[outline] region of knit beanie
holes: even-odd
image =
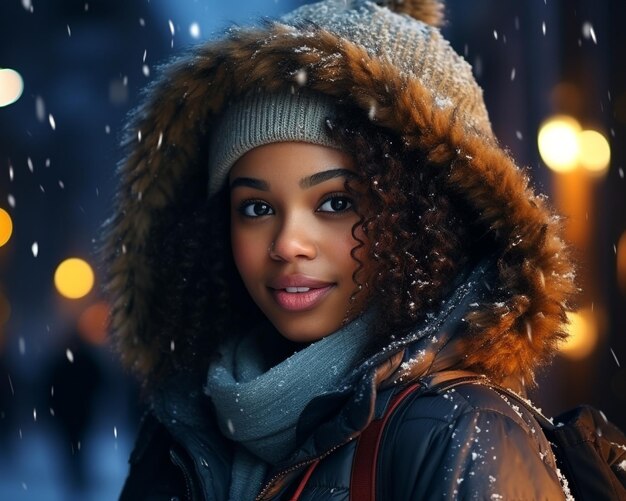
[[[437,27],[443,22],[443,3],[439,0],[326,0],[304,5],[283,16],[281,20],[286,26],[295,27],[300,30],[308,24],[325,30],[365,49],[370,56],[390,64],[398,70],[406,81],[417,80],[432,93],[433,107],[452,110],[470,133],[481,135],[486,139],[493,139],[493,134],[480,87],[474,78],[471,67],[450,45]],[[376,121],[378,108],[377,101],[373,100],[369,103],[369,116]],[[304,45],[297,50],[314,55],[315,49]],[[377,78],[384,78],[393,76],[381,74]],[[302,76],[298,73],[293,76],[296,80]],[[342,65],[342,61],[338,59],[335,64]]]
[[[271,143],[292,141],[310,143],[330,147],[339,147],[327,133],[326,121],[335,116],[335,102],[331,97],[314,92],[284,90],[275,93],[261,92],[254,92],[226,107],[218,122],[210,139],[209,154],[209,196],[215,194],[223,185],[233,164],[242,156],[255,147]]]
[[[370,55],[387,61],[396,67],[407,81],[416,79],[432,93],[433,105],[443,110],[449,109],[464,126],[468,133],[481,136],[489,142],[495,141],[480,88],[473,77],[471,66],[451,48],[436,26],[443,21],[442,3],[436,0],[325,0],[320,2],[304,5],[281,17],[280,21],[287,26],[306,30],[307,23],[335,34],[364,48]],[[253,93],[225,109],[212,134],[209,153],[209,195],[213,195],[219,190],[236,160],[254,147],[278,141],[301,141],[328,146],[335,146],[325,132],[325,119],[334,107],[333,99],[322,93],[305,92],[296,86],[306,85],[307,75],[305,69],[295,69],[293,75],[296,92],[283,91],[278,94]],[[376,122],[379,118],[379,103],[369,98],[367,117]],[[303,44],[297,51],[314,53],[315,49]],[[348,96],[353,99],[360,96]]]

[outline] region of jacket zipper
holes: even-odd
[[[302,467],[322,459],[326,457],[337,449],[352,441],[359,434],[356,434],[351,436],[343,442],[334,446],[322,454],[318,456],[296,464],[274,475],[260,492],[254,501],[263,501],[264,497],[269,489],[271,489],[280,478]]]
[[[192,481],[191,474],[190,474],[181,457],[172,449],[170,449],[170,458],[174,465],[176,465],[182,471],[185,482],[186,492],[187,496],[186,497],[187,500],[194,501],[195,496],[193,496]]]

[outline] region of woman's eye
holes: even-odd
[[[244,216],[254,218],[273,214],[273,209],[267,203],[259,201],[253,201],[249,202],[245,202],[241,205],[239,210]]]
[[[351,209],[353,204],[351,199],[347,197],[343,196],[334,196],[329,198],[321,204],[317,211],[322,212],[342,212]]]

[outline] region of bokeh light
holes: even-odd
[[[11,69],[5,68],[0,70],[0,107],[7,106],[18,100],[22,94],[24,86],[22,76],[16,71]]]
[[[578,134],[581,130],[581,126],[574,118],[563,115],[558,115],[550,118],[541,124],[538,136],[538,146],[541,157],[545,164],[551,169],[557,172],[566,172],[574,170],[577,166],[579,154],[579,147]]]
[[[12,234],[13,229],[13,225],[12,220],[9,214],[4,209],[0,208],[0,247],[6,244],[9,240]]]
[[[90,265],[84,260],[77,258],[68,258],[59,264],[55,272],[54,281],[56,287],[59,293],[65,297],[72,299],[82,298],[90,292],[93,287],[95,278],[94,273]]]
[[[591,355],[598,345],[599,337],[598,323],[593,311],[587,308],[574,313],[567,313],[569,324],[567,330],[569,336],[567,340],[560,345],[560,351],[563,356],[573,360],[581,360]]]
[[[78,320],[78,331],[82,338],[92,344],[101,345],[105,343],[107,338],[107,324],[110,310],[109,305],[105,302],[98,302],[88,307],[80,316]]]
[[[593,130],[583,130],[578,134],[579,152],[579,163],[582,167],[595,174],[601,175],[606,173],[610,164],[611,152],[608,141],[604,135],[597,131]]]

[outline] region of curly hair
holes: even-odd
[[[466,216],[469,212],[460,200],[443,187],[449,169],[427,163],[425,152],[409,151],[398,137],[370,122],[363,111],[346,107],[335,120],[327,122],[330,134],[353,159],[357,170],[357,178],[346,181],[346,189],[357,198],[356,209],[361,218],[352,228],[353,237],[360,243],[352,250],[352,257],[360,263],[353,275],[355,291],[352,297],[354,304],[358,294],[368,294],[367,300],[376,301],[378,306],[372,328],[372,346],[380,346],[399,334],[436,307],[445,296],[454,277],[474,257],[479,239]],[[157,235],[163,246],[154,255],[158,283],[156,289],[170,292],[154,299],[160,320],[159,350],[169,353],[154,370],[155,379],[177,370],[190,370],[204,367],[214,355],[216,346],[231,332],[249,328],[267,320],[249,296],[235,267],[230,246],[229,192],[225,187],[208,201],[200,196],[191,196],[179,213],[173,215],[167,234]],[[368,261],[367,270],[357,253]],[[190,186],[191,194],[199,190]]]
[[[427,162],[427,152],[408,150],[399,137],[369,121],[361,109],[349,109],[330,125],[332,133],[343,149],[354,159],[358,174],[357,178],[348,182],[348,189],[357,193],[359,200],[358,211],[362,218],[352,229],[356,239],[356,230],[362,229],[365,239],[352,251],[355,258],[359,247],[365,247],[368,264],[366,273],[362,262],[354,275],[356,290],[353,300],[359,294],[368,293],[377,304],[372,330],[374,347],[381,346],[413,325],[422,317],[436,308],[454,283],[453,278],[479,253],[481,236],[468,219],[470,212],[465,202],[445,188],[445,179],[450,169]],[[368,283],[361,283],[364,278]]]

